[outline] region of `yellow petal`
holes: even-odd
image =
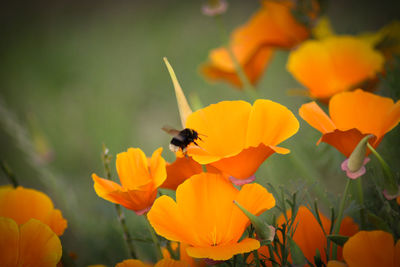
[[[153,179],[154,188],[155,187],[159,187],[165,180],[167,176],[166,167],[166,163],[164,159],[162,158],[161,154],[163,149],[161,147],[154,151],[152,156],[150,160],[150,172]]]
[[[15,221],[9,218],[4,217],[0,217],[0,266],[17,266],[18,259],[19,255],[18,253],[19,247],[19,230],[18,226]]]
[[[124,260],[124,261],[117,264],[116,265],[115,267],[150,267],[153,265],[143,263],[143,262],[139,260],[129,259],[128,260]]]
[[[162,259],[153,266],[156,267],[187,267],[189,266],[188,263],[187,263],[183,261],[178,261],[170,259]]]
[[[326,133],[334,131],[337,128],[329,117],[316,103],[317,102],[309,102],[311,103],[303,104],[299,110],[299,115],[309,124],[316,129],[322,133]]]

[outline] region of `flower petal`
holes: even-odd
[[[360,231],[349,239],[345,244],[343,248],[343,255],[344,259],[349,266],[359,267],[394,266],[394,241],[392,235],[388,233],[381,231]]]
[[[0,217],[0,266],[17,266],[18,259],[19,255],[18,253],[19,247],[18,248],[19,242],[19,230],[18,226],[16,222],[10,218]]]
[[[150,267],[154,266],[150,264],[146,264],[139,260],[129,259],[128,260],[124,260],[124,261],[117,264],[116,265],[115,267]]]
[[[162,158],[161,154],[163,149],[161,147],[154,151],[152,156],[150,160],[150,173],[153,179],[153,181],[154,187],[158,188],[165,180],[167,176],[166,167],[166,163],[164,159]]]
[[[198,174],[202,172],[202,168],[200,164],[199,164],[190,157],[175,158],[177,159],[173,163],[167,164],[166,168],[167,174],[167,178],[161,186],[163,188],[171,189],[172,190],[176,190],[179,185],[187,179],[193,175]]]
[[[19,254],[18,266],[39,266],[48,267],[54,266],[61,260],[62,251],[61,242],[55,233],[46,225],[35,219],[31,219],[20,227]]]
[[[324,112],[314,101],[309,103],[303,104],[299,110],[299,114],[306,122],[319,131],[324,134],[327,133],[334,131],[336,128],[335,124],[333,122],[325,112]]]
[[[240,254],[252,251],[258,249],[260,245],[259,241],[249,238],[247,238],[238,243],[233,243],[222,246],[196,247],[188,247],[187,252],[189,256],[197,258],[209,258],[215,260],[227,260],[231,258],[234,254]]]

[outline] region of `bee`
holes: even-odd
[[[193,143],[198,146],[199,146],[196,142],[197,139],[202,140],[199,136],[198,132],[192,129],[186,128],[180,131],[168,126],[165,126],[161,129],[163,130],[169,134],[175,136],[171,139],[169,147],[172,152],[176,152],[180,149],[186,156],[186,150],[187,146]]]

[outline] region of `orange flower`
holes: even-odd
[[[352,92],[346,92],[335,95],[329,102],[329,109],[330,119],[324,112],[315,102],[304,104],[299,111],[300,116],[312,126],[318,130],[323,134],[317,144],[322,141],[333,146],[347,157],[349,157],[353,150],[363,137],[369,134],[375,135],[368,141],[373,147],[377,147],[384,135],[396,126],[400,120],[400,101],[394,103],[392,99],[359,90]]]
[[[308,29],[294,19],[292,15],[293,2],[289,1],[272,1],[268,0],[262,2],[262,7],[245,25],[235,30],[230,41],[230,47],[236,59],[243,69],[250,82],[254,84],[257,82],[272,56],[274,47],[291,48],[307,38],[309,34]],[[230,55],[226,48],[218,48],[211,51],[209,57],[209,62],[200,67],[204,75],[212,80],[225,80],[238,87],[242,87],[241,83]]]
[[[201,164],[208,164],[231,176],[240,179],[244,179],[248,178],[254,174],[263,161],[275,152],[282,154],[288,154],[289,150],[281,147],[277,147],[277,145],[291,136],[298,131],[299,123],[293,114],[285,107],[279,104],[269,100],[256,100],[252,107],[249,103],[242,101],[225,101],[214,104],[199,110],[193,113],[187,118],[186,127],[196,130],[200,134],[204,135],[203,139],[198,141],[199,147],[191,144],[186,151],[194,160]]]
[[[18,267],[31,266],[53,267],[58,263],[61,258],[62,253],[62,249],[60,241],[58,237],[47,225],[36,219],[31,219],[24,223],[19,225],[11,218],[0,217],[0,266]]]
[[[272,208],[275,204],[275,198],[264,188],[257,184],[245,184],[240,191],[219,174],[203,173],[191,177],[178,187],[176,194],[176,202],[168,196],[158,197],[148,215],[149,221],[158,234],[168,239],[189,244],[186,251],[189,256],[196,258],[206,258],[214,260],[227,260],[236,254],[248,252],[259,248],[259,241],[251,238],[245,238],[238,242],[249,223],[248,219],[233,202],[235,200],[252,213],[257,215],[268,209]]]
[[[94,183],[94,188],[98,196],[111,202],[119,204],[133,211],[139,215],[142,215],[150,209],[156,197],[158,187],[166,180],[166,165],[165,161],[161,156],[162,148],[157,149],[153,154],[151,158],[147,159],[143,151],[138,148],[131,148],[127,151],[117,155],[116,165],[121,185],[109,180],[101,178],[94,174],[92,176]]]
[[[162,259],[153,266],[156,267],[186,267],[188,266],[186,262],[181,261],[177,261],[170,259]],[[151,267],[154,265],[143,263],[142,261],[138,260],[129,259],[117,264],[115,267]]]
[[[60,210],[54,208],[53,204],[50,198],[45,194],[36,190],[24,188],[20,186],[16,188],[9,186],[0,186],[0,217],[7,217],[12,219],[19,225],[26,223],[30,218],[36,219],[47,225],[59,236],[63,234],[67,226],[67,222],[63,217]]]
[[[365,80],[375,78],[377,73],[383,70],[384,58],[382,54],[374,49],[372,44],[360,38],[349,36],[333,36],[319,40],[310,40],[305,42],[296,50],[291,53],[288,60],[287,67],[288,71],[302,84],[308,89],[311,97],[322,99],[327,99],[340,92],[352,89]]]
[[[391,234],[381,231],[360,231],[349,239],[345,244],[343,248],[343,257],[347,265],[336,261],[329,262],[327,266],[331,267],[338,266],[361,267],[374,267],[378,266],[393,267],[400,267],[400,242],[395,243]]]
[[[317,220],[311,211],[310,211],[304,206],[300,206],[294,223],[296,230],[294,234],[293,239],[300,248],[308,261],[313,262],[316,251],[317,248],[321,254],[321,260],[326,263],[326,257],[325,253],[327,244],[327,239],[324,232],[328,234],[330,229],[331,221],[321,213],[319,214],[324,230],[322,230]],[[351,236],[358,231],[358,227],[350,217],[345,217],[342,221],[339,235]],[[267,246],[264,246],[259,249],[260,254],[264,255],[268,258],[270,254],[269,254]],[[277,225],[281,225],[287,222],[282,214],[277,221]],[[291,211],[287,211],[287,217],[291,218]],[[338,248],[339,253],[338,254],[341,259],[341,249]]]
[[[176,190],[179,185],[187,179],[193,175],[201,173],[202,169],[201,165],[192,159],[188,157],[177,157],[175,161],[171,164],[167,163],[166,169],[167,173],[167,178],[161,186],[161,188],[171,189],[172,190]]]

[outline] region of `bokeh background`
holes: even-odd
[[[113,155],[132,147],[140,147],[149,156],[157,147],[164,147],[163,157],[172,162],[175,156],[167,149],[171,137],[160,130],[166,124],[179,128],[180,122],[173,87],[162,58],[166,55],[172,65],[185,92],[190,99],[197,97],[205,105],[224,100],[247,99],[244,94],[223,83],[208,83],[198,71],[199,65],[207,59],[208,51],[222,44],[220,32],[213,18],[206,17],[200,13],[202,1],[155,0],[147,1],[93,1],[47,1],[34,1],[11,1],[2,4],[0,11],[0,61],[0,159],[8,164],[21,185],[41,190],[47,193],[61,210],[69,225],[61,239],[65,256],[72,252],[76,254],[76,260],[66,256],[65,265],[78,266],[100,263],[112,265],[129,257],[122,236],[113,205],[96,196],[90,176],[93,172],[103,176],[101,153],[103,142]],[[277,187],[284,186],[287,190],[304,189],[312,199],[320,201],[322,210],[326,210],[336,201],[346,179],[338,167],[343,158],[338,152],[324,144],[314,146],[320,135],[299,118],[301,125],[300,132],[282,145],[293,150],[290,155],[272,155],[257,172],[257,180],[263,184],[270,183]],[[337,33],[355,34],[375,30],[399,17],[400,4],[395,1],[359,1],[333,0],[324,2],[324,10],[330,18]],[[289,95],[287,90],[301,88],[285,69],[288,51],[279,51],[275,56],[257,87],[261,98],[271,99],[288,106],[298,118],[297,110],[301,104],[309,100],[305,97]],[[259,7],[259,1],[230,0],[228,12],[222,17],[229,32],[245,22]],[[398,172],[398,129],[387,136],[379,149]],[[148,238],[143,218],[126,211],[129,228],[135,238]],[[151,246],[136,240],[135,246],[144,261],[154,258]],[[0,185],[9,183],[5,175],[0,173]],[[115,174],[114,160],[112,166]]]

